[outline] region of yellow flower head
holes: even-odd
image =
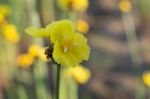
[[[75,32],[73,27],[73,23],[71,21],[67,20],[62,20],[64,21],[58,21],[51,24],[51,42],[54,43],[53,57],[55,61],[59,64],[63,65],[64,66],[75,66],[77,65],[84,60],[87,60],[89,57],[90,48],[89,47],[87,44],[87,40],[82,34],[76,33]]]
[[[86,68],[82,66],[79,65],[73,68],[73,76],[76,81],[81,84],[82,84],[86,83],[89,79],[91,75],[90,71]]]
[[[43,47],[39,53],[39,58],[44,61],[51,61],[49,60],[48,60],[45,54],[43,53],[45,53],[45,49]]]
[[[10,10],[8,6],[4,5],[0,5],[0,27],[2,27],[6,21],[5,18],[10,12]]]
[[[18,33],[15,25],[10,24],[6,24],[5,27],[4,25],[2,29],[3,33],[3,34],[6,39],[7,40],[13,43],[17,43],[20,39],[20,37]]]
[[[81,19],[77,21],[76,25],[77,31],[83,33],[87,33],[89,29],[89,25],[85,20],[81,20]]]
[[[126,13],[130,12],[132,7],[130,1],[128,0],[121,0],[119,3],[119,10],[120,8],[121,12]]]
[[[88,60],[89,56],[90,50],[89,46],[87,44],[87,40],[82,34],[76,33],[75,32],[73,27],[73,23],[71,21],[67,20],[63,20],[61,21],[57,21],[50,24],[44,29],[40,30],[41,29],[36,29],[36,32],[31,29],[30,27],[26,29],[26,32],[31,35],[34,36],[36,36],[36,33],[38,37],[41,36],[46,36],[50,37],[51,42],[54,44],[54,48],[53,51],[52,56],[55,62],[64,66],[75,66],[77,65],[84,60]],[[34,35],[31,34],[33,33]]]
[[[143,80],[146,85],[150,87],[150,71],[147,71],[143,73]]]
[[[0,25],[5,19],[5,18],[0,12]]]
[[[73,77],[75,80],[76,81],[81,84],[83,84],[87,82],[91,76],[91,75],[90,71],[86,68],[80,65],[77,66],[73,67],[72,67],[65,69],[64,69],[62,73],[64,77]]]
[[[28,54],[23,54],[18,56],[17,61],[19,67],[24,68],[25,68],[25,69],[29,67],[33,64],[34,60],[34,59],[31,55],[27,53]]]
[[[44,55],[45,49],[37,45],[31,45],[28,50],[28,52],[31,56],[36,58],[37,57],[38,57],[43,60],[47,60],[46,57],[45,53]]]
[[[4,5],[0,5],[0,14],[2,14],[5,18],[10,12],[10,10],[8,6]]]
[[[85,11],[87,8],[89,4],[88,0],[58,0],[58,5],[61,9],[66,11],[72,9],[70,10],[77,11]]]

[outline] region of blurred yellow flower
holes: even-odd
[[[29,45],[28,51],[30,55],[34,57],[38,57],[39,53],[41,50],[39,46],[37,45],[31,45],[30,47]]]
[[[79,65],[73,68],[73,76],[76,81],[81,84],[82,84],[86,83],[89,79],[91,75],[90,71],[86,68],[83,67]]]
[[[17,64],[18,62],[19,67],[23,68],[27,68],[31,66],[29,65],[32,65],[35,61],[36,58],[39,58],[45,61],[47,61],[46,55],[44,54],[45,50],[44,48],[37,45],[33,45],[35,44],[31,45],[28,49],[28,52],[24,54],[19,55],[17,59]]]
[[[34,60],[34,59],[31,55],[27,53],[28,54],[22,54],[17,57],[17,60],[18,66],[25,69],[29,67],[33,64]]]
[[[64,74],[62,75],[66,77],[70,77],[70,76],[74,78],[75,80],[76,81],[81,84],[85,84],[89,79],[91,76],[91,75],[90,71],[86,68],[80,65],[76,65],[78,66],[68,68],[66,69],[62,72]]]
[[[130,12],[132,7],[130,1],[128,0],[121,0],[119,3],[119,10],[120,8],[121,12],[126,13]]]
[[[45,54],[44,55],[45,49],[42,49],[39,53],[39,58],[44,61],[51,61],[49,60],[48,60]]]
[[[146,85],[150,87],[150,71],[147,71],[143,73],[143,80]]]
[[[89,24],[84,20],[81,19],[77,21],[76,26],[78,32],[83,33],[87,33],[89,29]]]
[[[85,11],[87,8],[89,4],[88,0],[58,0],[58,5],[60,8],[61,9],[66,11],[72,9],[70,10],[77,11]]]
[[[20,37],[19,33],[18,33],[15,25],[11,24],[7,24],[2,27],[3,34],[6,40],[7,40],[13,43],[17,43],[20,39]]]
[[[62,20],[64,21],[58,21],[52,24],[51,27],[51,37],[50,35],[51,39],[51,42],[54,43],[54,47],[53,54],[52,54],[55,61],[56,62],[59,64],[63,65],[64,66],[75,66],[84,60],[87,60],[89,57],[90,49],[88,45],[87,44],[87,40],[82,34],[76,33],[74,32],[73,27],[73,23],[71,21],[67,20]]]
[[[5,18],[10,12],[10,8],[8,6],[4,5],[0,5],[0,14],[2,14]]]
[[[4,16],[0,13],[0,24],[5,20]]]
[[[28,52],[32,57],[36,58],[36,57],[41,59],[45,61],[47,60],[45,53],[44,55],[45,49],[44,48],[37,45],[31,45],[28,50]]]

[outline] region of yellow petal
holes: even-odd
[[[6,25],[2,28],[5,39],[13,43],[17,43],[20,39],[20,36],[15,25],[11,24],[8,24]]]
[[[41,47],[37,45],[31,45],[28,49],[28,53],[33,57],[38,57],[39,54],[41,50]]]
[[[86,68],[80,65],[77,66],[76,66],[71,70],[73,70],[72,73],[73,71],[73,76],[76,81],[81,84],[82,84],[86,83],[89,79],[91,75],[90,71]]]
[[[5,19],[5,18],[0,12],[0,23],[2,23]]]
[[[62,58],[63,54],[63,51],[62,51],[60,46],[58,42],[56,42],[54,46],[53,55],[54,60],[58,63],[62,63],[63,62],[62,60],[63,56]]]
[[[78,66],[72,67],[64,68],[61,73],[62,73],[62,77],[68,78],[66,77],[70,78],[68,77],[73,77],[73,79],[77,82],[81,84],[85,84],[90,78],[91,77],[91,73],[89,69],[84,67],[80,65],[76,65]]]
[[[4,5],[0,5],[0,12],[5,18],[10,12],[10,8],[8,6]]]
[[[36,45],[32,44],[34,45],[32,45],[28,48],[28,52],[32,57],[36,58],[37,57],[43,60],[44,61],[48,61],[45,54],[44,55],[45,49],[43,47]]]
[[[17,57],[17,62],[19,67],[23,68],[27,69],[25,68],[29,68],[34,61],[34,59],[31,55],[27,53],[28,54],[22,54]]]
[[[149,87],[150,87],[150,71],[145,71],[143,74],[143,80],[145,84]]]
[[[63,10],[69,10],[68,6],[69,7],[68,5],[70,0],[57,0],[58,7]]]
[[[89,28],[89,24],[84,20],[81,19],[77,21],[76,26],[78,32],[86,34],[88,32]]]
[[[87,39],[81,34],[77,33],[75,33],[74,38],[74,48],[72,49],[74,49],[73,53],[75,54],[78,59],[83,61],[84,60],[88,60],[90,52],[90,48],[87,43]]]
[[[72,2],[72,6],[73,10],[78,11],[85,11],[87,8],[89,4],[88,0],[71,0]]]
[[[54,59],[57,63],[62,65],[63,66],[67,66],[67,67],[71,66],[75,66],[77,62],[75,59],[75,56],[71,53],[69,53],[65,54],[61,48],[61,47],[56,41],[56,44],[54,46],[53,57]]]
[[[25,32],[29,35],[35,37],[49,37],[50,35],[49,31],[48,33],[44,28],[39,29],[33,26],[31,26],[27,28],[26,27]]]
[[[61,42],[65,39],[70,38],[72,37],[73,31],[73,26],[71,21],[69,20],[64,20],[60,21],[54,22],[50,25],[49,29],[50,27],[51,37],[50,35],[52,43],[55,43],[56,41]]]
[[[120,11],[124,12],[122,13],[126,13],[130,12],[132,7],[130,1],[128,0],[123,0],[119,2],[119,7]]]
[[[88,0],[58,0],[58,2],[57,3],[59,8],[66,11],[68,10],[79,11],[85,11],[87,8],[89,4]]]
[[[73,66],[77,65],[77,61],[73,53],[67,53],[67,54],[63,52],[62,47],[61,49],[61,44],[60,46],[58,42],[56,42],[54,46],[53,55],[54,60],[59,64],[63,65],[64,66],[69,66],[67,67],[72,66]]]

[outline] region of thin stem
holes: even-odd
[[[127,39],[127,40],[131,54],[132,61],[135,66],[140,66],[142,63],[142,61],[140,53],[140,48],[138,43],[137,34],[136,36],[136,31],[133,18],[131,13],[126,13],[128,14],[123,14],[122,17],[123,22],[124,26]]]
[[[76,22],[77,18],[77,13],[73,11],[70,11],[68,16],[70,20],[73,20],[71,21]]]
[[[57,73],[56,86],[56,99],[59,99],[59,95],[60,83],[60,71],[61,65],[59,63],[57,66]]]

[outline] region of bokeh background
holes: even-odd
[[[150,99],[150,0],[86,0],[73,0],[78,4],[74,7],[72,2],[66,9],[61,8],[61,3],[57,4],[57,0],[0,0],[0,99],[54,99],[55,94],[56,66],[49,60],[45,59],[44,51],[49,44],[49,38],[33,38],[25,33],[25,28],[31,25],[38,27],[43,27],[55,20],[68,19],[73,21],[77,31],[87,37],[91,50],[90,56],[89,60],[82,63],[82,67],[77,68],[74,70],[67,70],[63,69],[62,71],[60,99]],[[62,3],[63,7],[67,5]]]

